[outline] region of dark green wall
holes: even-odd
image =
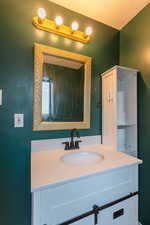
[[[69,135],[69,131],[33,132],[32,130],[33,76],[33,44],[36,42],[87,55],[93,57],[92,68],[92,98],[91,129],[82,131],[80,135],[93,135],[101,133],[100,110],[97,106],[100,98],[100,92],[98,74],[118,63],[118,31],[114,29],[78,14],[70,11],[51,3],[46,0],[0,0],[0,41],[1,45],[0,50],[0,86],[3,90],[3,106],[0,106],[0,174],[1,181],[0,186],[0,224],[9,225],[30,225],[30,141],[33,139],[55,138],[64,137]],[[82,45],[74,41],[70,41],[64,38],[52,35],[45,32],[36,30],[31,24],[32,18],[36,13],[39,7],[44,7],[49,18],[53,18],[57,15],[62,15],[64,19],[64,23],[69,25],[74,20],[79,21],[81,30],[88,25],[92,25],[94,32],[91,44]],[[13,128],[13,113],[25,113],[25,128]]]
[[[143,225],[150,225],[150,215],[149,211],[150,207],[150,181],[149,177],[150,165],[150,139],[149,135],[150,129],[150,3],[146,8],[139,13],[128,25],[123,28],[120,34],[120,65],[126,66],[137,69],[140,71],[138,82],[138,108],[139,116],[138,114],[139,120],[138,118],[139,126],[139,156],[144,162],[140,170],[140,190],[141,194],[140,201],[140,219]]]

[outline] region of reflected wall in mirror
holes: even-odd
[[[69,129],[76,128],[81,129],[90,128],[90,108],[91,86],[91,58],[89,57],[62,50],[38,44],[35,44],[35,63],[34,67],[35,71],[34,90],[34,119],[33,130],[50,130]]]
[[[42,121],[46,121],[69,122],[76,122],[83,121],[84,92],[84,67],[83,63],[75,62],[70,60],[48,55],[44,55],[43,71],[42,88]]]

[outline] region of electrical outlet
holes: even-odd
[[[14,114],[14,126],[15,128],[19,128],[20,126],[20,128],[24,127],[24,114]]]
[[[2,89],[0,89],[0,105],[2,105]]]

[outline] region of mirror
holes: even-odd
[[[42,90],[42,121],[65,122],[79,122],[83,121],[84,101],[83,96],[84,98],[84,64],[66,59],[44,54],[44,59],[43,67]]]
[[[34,87],[34,109],[33,130],[52,130],[71,129],[76,128],[81,129],[90,128],[90,108],[91,86],[91,58],[89,57],[62,50],[42,45],[35,43],[35,55],[34,68],[35,72]]]

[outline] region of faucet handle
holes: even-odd
[[[64,150],[69,150],[69,142],[63,142],[61,143],[66,145],[65,146]]]
[[[75,149],[79,149],[80,147],[79,148],[79,143],[83,141],[79,140],[81,139],[75,141]]]

